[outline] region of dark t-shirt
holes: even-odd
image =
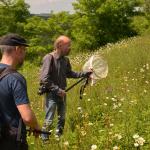
[[[20,114],[17,108],[17,105],[26,104],[30,103],[29,102],[28,96],[27,93],[26,81],[24,77],[20,74],[16,72],[17,73],[11,73],[6,76],[0,80],[0,109],[4,116],[6,121],[8,122],[10,126],[18,128],[20,118]],[[23,138],[27,137],[26,136],[26,131],[25,126],[26,125],[22,124],[22,130]],[[4,68],[9,67],[8,65],[0,63],[0,68]]]

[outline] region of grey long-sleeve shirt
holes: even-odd
[[[43,62],[41,71],[40,80],[42,84],[43,82],[46,86],[50,87],[51,91],[56,93],[57,94],[60,88],[61,89],[65,90],[65,89],[67,85],[66,78],[78,78],[86,76],[84,72],[76,72],[72,71],[71,65],[69,60],[68,58],[63,56],[64,57],[57,58],[55,54],[53,53],[49,53],[51,54],[47,54],[43,59]]]

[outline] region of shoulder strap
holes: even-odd
[[[55,63],[54,61],[54,57],[51,53],[47,54],[51,57],[51,62],[50,66],[51,68],[50,72],[52,72],[52,69]]]
[[[10,67],[8,67],[6,68],[0,69],[0,80],[2,80],[2,78],[3,78],[9,74],[11,73],[18,72],[16,70]]]
[[[49,55],[51,58],[51,64],[55,63],[54,62],[54,57],[52,53],[49,53]]]

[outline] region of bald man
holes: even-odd
[[[56,39],[56,40],[54,44],[54,48],[55,48],[53,52],[46,55],[43,59],[43,63],[41,71],[40,83],[42,87],[45,87],[42,89],[45,89],[43,93],[46,93],[45,99],[46,103],[46,114],[44,123],[43,127],[43,131],[48,131],[51,129],[51,125],[53,120],[56,108],[57,108],[58,118],[58,122],[55,136],[58,138],[62,135],[65,123],[66,105],[66,96],[65,89],[67,85],[66,82],[66,78],[76,78],[87,77],[92,73],[90,72],[76,72],[72,71],[70,62],[68,58],[65,56],[69,55],[69,53],[71,49],[71,39],[65,36],[61,36]],[[48,136],[45,134],[41,136],[43,140],[48,140]]]

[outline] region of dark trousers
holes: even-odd
[[[27,142],[18,142],[8,138],[9,139],[1,139],[0,142],[0,150],[28,150],[28,146]]]

